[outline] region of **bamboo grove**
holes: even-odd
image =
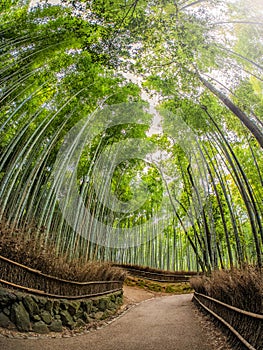
[[[221,1],[154,0],[150,1],[61,1],[61,5],[43,4],[32,8],[29,1],[5,0],[0,6],[2,14],[0,21],[0,85],[1,101],[0,120],[0,205],[1,229],[8,227],[14,235],[44,237],[46,244],[54,242],[58,254],[66,254],[68,259],[99,260],[150,266],[170,270],[188,270],[209,271],[219,268],[241,267],[247,264],[262,266],[263,217],[263,119],[263,81],[262,4],[257,0],[250,6],[247,0]],[[107,234],[109,229],[120,234],[112,245]],[[129,244],[122,243],[121,232],[127,232]],[[63,209],[59,204],[61,194],[67,199]],[[126,210],[128,203],[132,203],[133,212]],[[75,201],[75,194],[83,199],[81,203]],[[76,209],[69,211],[68,207],[74,204]],[[96,239],[102,233],[104,241]],[[150,152],[155,153],[152,158],[147,157]],[[35,249],[44,249],[36,244]]]

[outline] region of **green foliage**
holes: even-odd
[[[28,11],[28,2],[5,0],[0,6],[2,13],[0,21],[1,42],[0,81],[1,100],[0,121],[1,193],[3,213],[19,223],[26,219],[42,219],[42,213],[34,208],[33,199],[44,198],[52,185],[50,177],[58,151],[66,135],[71,128],[103,104],[114,105],[123,102],[141,101],[141,87],[154,96],[157,92],[163,100],[157,108],[162,118],[163,135],[147,136],[150,116],[145,112],[142,117],[144,125],[124,124],[111,127],[91,140],[81,155],[77,172],[78,190],[86,195],[85,199],[101,218],[104,213],[114,227],[132,227],[146,222],[159,210],[163,198],[179,205],[170,216],[162,236],[140,248],[125,252],[104,250],[76,238],[68,228],[57,240],[64,251],[73,247],[72,257],[78,249],[89,256],[130,259],[145,259],[153,265],[178,267],[187,265],[205,269],[228,266],[253,260],[261,264],[262,250],[262,150],[254,140],[253,126],[262,131],[262,117],[263,107],[261,70],[262,44],[262,30],[259,24],[246,23],[239,4],[247,4],[247,0],[231,6],[232,12],[223,3],[224,22],[213,10],[220,10],[221,1],[212,1],[187,3],[183,1],[67,1],[63,1],[63,6],[42,5]],[[149,194],[140,208],[129,214],[121,215],[96,204],[96,193],[85,189],[85,181],[96,161],[106,148],[134,137],[152,143],[167,153],[165,163],[170,182],[165,184],[158,168],[134,157],[116,166],[111,183],[111,193],[124,203],[130,202],[141,187]],[[188,145],[191,152],[198,150],[207,174],[209,193],[206,204],[199,213],[193,202],[201,193],[193,193],[195,170],[186,151],[176,140],[175,133],[180,133],[187,125],[195,136],[195,147]],[[132,83],[125,79],[122,70],[142,77],[142,85]],[[190,229],[181,224],[191,209],[194,217]],[[228,22],[232,22],[234,40],[229,39]],[[245,112],[246,126],[240,120],[240,111]],[[257,16],[248,18],[248,22],[258,22]],[[49,226],[54,228],[52,219],[46,218]],[[227,103],[230,99],[234,106],[231,110]],[[63,221],[58,225],[63,233]],[[260,9],[258,0],[253,6]],[[179,173],[180,185],[175,181]]]

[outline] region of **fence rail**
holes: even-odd
[[[195,292],[194,295],[193,300],[198,303],[201,307],[222,323],[235,338],[238,339],[239,344],[244,348],[251,350],[263,350],[263,314],[258,314],[239,309],[231,305],[226,304],[218,300],[202,294]]]
[[[89,297],[101,295],[117,291],[122,289],[123,283],[122,281],[96,281],[80,282],[67,280],[45,274],[39,271],[23,265],[2,256],[0,256],[0,284],[15,289],[22,289],[35,294],[39,294],[45,296],[51,296],[55,298],[63,298],[74,299],[84,297]]]
[[[157,272],[143,270],[135,267],[123,265],[116,265],[126,270],[131,275],[137,277],[141,277],[150,280],[158,282],[168,282],[172,283],[183,282],[188,282],[192,277],[197,275],[197,273],[193,272],[182,272],[184,273],[176,272],[173,273],[169,272],[163,272],[155,271]]]

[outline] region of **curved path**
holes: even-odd
[[[80,350],[88,349],[93,350],[209,350],[213,349],[212,341],[204,331],[196,314],[194,305],[191,303],[192,295],[189,294],[185,295],[176,295],[151,299],[137,305],[110,324],[95,331],[74,337],[68,338],[58,338],[18,339],[0,338],[0,349],[9,350]]]

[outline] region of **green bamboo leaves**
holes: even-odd
[[[70,260],[81,257],[140,264],[169,269],[201,269],[205,271],[250,263],[262,265],[262,199],[262,110],[262,25],[256,13],[244,9],[246,2],[239,1],[234,5],[226,1],[62,1],[60,6],[45,6],[29,9],[27,3],[6,0],[0,7],[3,13],[0,20],[0,95],[0,217],[14,228],[32,229],[56,243],[58,254],[67,253]],[[143,96],[152,96],[160,103],[157,108],[159,134],[149,134],[151,114],[144,112],[134,121],[135,110],[131,109],[131,118],[121,119],[116,111],[111,124],[99,114],[93,126],[98,131],[81,151],[74,167],[66,156],[56,159],[63,146],[70,152],[79,145],[77,137],[67,138],[69,131],[92,116],[102,107],[114,106],[141,101]],[[97,220],[115,229],[135,230],[132,240],[138,234],[138,244],[132,244],[127,235],[117,244],[99,241],[98,236],[103,231]],[[150,144],[153,151],[156,147],[167,153],[161,163],[149,165],[143,144]],[[140,157],[117,158],[119,153],[128,156],[125,144],[129,138],[135,140],[136,145],[130,145]],[[89,223],[82,216],[82,204],[89,209]],[[83,203],[78,203],[69,188],[72,184],[76,196],[83,195]],[[132,211],[125,212],[129,202],[137,199]],[[86,236],[77,232],[82,223]],[[255,2],[258,13],[262,10],[260,2]],[[160,164],[166,166],[167,174],[162,173]],[[161,215],[154,221],[155,215],[161,209]],[[75,210],[67,211],[73,202]],[[67,199],[61,207],[62,197]],[[129,76],[136,82],[131,84]]]

